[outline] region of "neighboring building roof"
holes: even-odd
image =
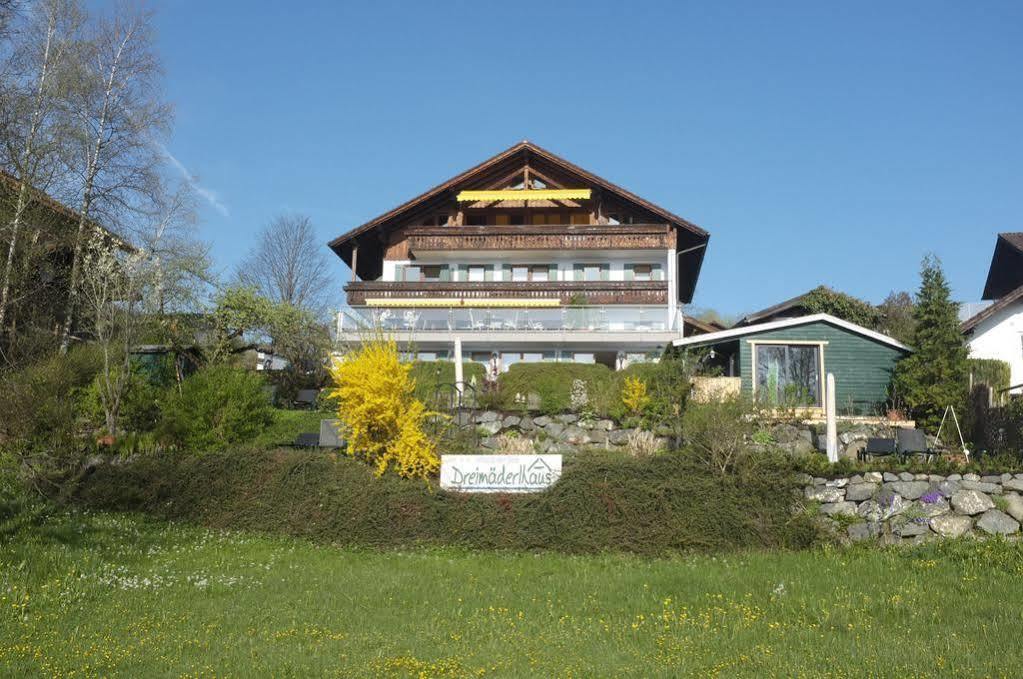
[[[362,238],[360,247],[364,242],[377,248],[380,239],[364,239],[368,234],[403,216],[414,216],[415,212],[431,201],[448,197],[454,198],[453,191],[457,188],[476,188],[482,180],[499,179],[498,173],[503,166],[514,162],[521,157],[527,159],[535,157],[556,167],[561,171],[578,177],[583,181],[615,195],[619,199],[650,212],[678,228],[680,234],[689,234],[687,238],[678,242],[679,257],[684,256],[688,259],[684,272],[686,280],[680,280],[680,296],[684,302],[691,300],[710,233],[693,223],[638,196],[623,188],[584,169],[529,141],[522,141],[412,199],[330,241],[327,245],[350,267],[352,247],[355,241]],[[360,255],[358,265],[360,272],[377,273]]]
[[[1018,301],[1023,300],[1023,284],[1014,290],[1004,295],[994,303],[988,306],[961,324],[961,329],[964,334],[970,333],[975,329],[977,325],[989,318],[1001,310],[1006,308]]]
[[[79,212],[67,206],[40,189],[29,186],[31,200],[76,226],[81,216]],[[85,221],[93,228],[104,233],[109,238],[115,242],[118,247],[126,251],[134,251],[134,247],[128,243],[119,235],[90,218]],[[9,190],[17,192],[22,181],[4,170],[0,170],[0,186]]]
[[[785,301],[758,311],[748,314],[741,318],[736,322],[734,327],[741,327],[764,321],[770,320],[780,315],[784,315],[788,317],[805,315],[805,309],[803,306],[803,300],[814,290],[811,290]]]
[[[686,336],[707,334],[719,331],[725,329],[725,326],[715,321],[708,322],[699,320],[689,316],[685,316],[683,320],[684,322],[684,329],[683,334]]]
[[[891,337],[828,314],[815,314],[734,328],[717,332],[674,340],[673,345],[678,346],[695,346],[709,344],[714,344],[740,337],[778,329],[803,325],[819,322],[828,323],[852,332],[905,351],[912,351],[912,349]]]
[[[1023,232],[999,233],[982,296],[984,300],[996,300],[1010,293],[1023,284]]]

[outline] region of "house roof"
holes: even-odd
[[[327,245],[351,267],[352,248],[355,243],[371,245],[375,250],[381,239],[370,237],[375,232],[380,235],[399,218],[413,216],[431,202],[454,197],[455,190],[475,188],[489,180],[498,179],[504,167],[518,162],[536,159],[613,195],[623,202],[630,203],[653,214],[676,227],[680,236],[678,246],[679,257],[686,257],[685,275],[689,278],[680,282],[680,296],[685,301],[691,300],[709,237],[707,231],[687,220],[611,182],[588,171],[529,141],[522,141],[373,219],[330,241]],[[358,263],[360,277],[371,278],[377,274],[374,264],[364,263],[361,256]]]
[[[789,311],[800,308],[805,298],[814,290],[811,290],[790,299],[744,316],[735,323],[735,327],[750,325],[767,318]]]
[[[54,198],[44,191],[29,185],[29,190],[32,200],[51,212],[76,225],[80,217],[80,213]],[[92,228],[102,232],[124,250],[132,252],[135,248],[120,236],[91,218],[87,218],[86,222]],[[3,170],[0,170],[0,186],[12,191],[18,191],[21,183],[20,179]]]
[[[1011,292],[1023,284],[1023,232],[1005,232],[998,235],[982,297],[985,301],[998,299]]]
[[[696,346],[710,344],[715,344],[732,339],[773,330],[821,322],[827,323],[905,351],[912,351],[912,349],[891,337],[828,314],[822,313],[733,328],[717,332],[674,340],[673,345],[678,346]]]
[[[726,327],[715,321],[702,321],[689,316],[684,316],[684,333],[695,335],[698,334],[707,334],[719,331]]]
[[[1006,308],[1016,302],[1023,299],[1023,284],[1012,291],[998,299],[996,302],[988,306],[961,324],[961,329],[964,334],[971,333],[980,323],[989,318],[1001,310]]]

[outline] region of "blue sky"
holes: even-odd
[[[159,42],[166,69],[166,91],[178,114],[169,149],[209,194],[203,201],[201,231],[222,270],[230,271],[262,224],[281,211],[309,214],[324,242],[526,137],[702,226],[713,234],[694,303],[733,314],[767,306],[823,283],[877,303],[892,289],[915,289],[920,258],[929,251],[941,257],[959,299],[978,299],[998,231],[1023,230],[1023,3],[901,2],[897,3],[395,2],[205,2],[178,0],[158,5]],[[337,259],[338,297],[348,269]]]

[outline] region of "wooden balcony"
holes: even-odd
[[[345,286],[348,304],[354,306],[366,305],[366,299],[452,299],[452,306],[457,306],[460,299],[557,299],[563,304],[584,299],[586,304],[623,304],[632,305],[655,304],[667,304],[667,281],[584,281],[528,282],[404,282],[354,281]]]
[[[474,250],[592,250],[667,249],[673,247],[673,234],[668,224],[630,224],[626,225],[545,225],[410,227],[405,232],[410,252],[424,252]]]

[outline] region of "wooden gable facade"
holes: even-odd
[[[525,140],[330,242],[329,246],[365,284],[381,278],[384,260],[415,260],[417,253],[445,251],[493,251],[540,250],[557,251],[676,250],[679,302],[691,301],[710,234],[703,229]],[[464,191],[510,191],[535,191],[538,199],[458,200]],[[585,194],[589,197],[549,198],[542,193],[569,190]]]

